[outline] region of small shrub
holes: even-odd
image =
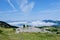
[[[12,28],[11,32],[16,32],[16,28]]]
[[[55,33],[58,34],[60,34],[60,32]]]
[[[45,29],[52,32],[57,32],[59,30],[52,28],[54,29]]]
[[[4,31],[0,30],[0,34],[1,33]]]

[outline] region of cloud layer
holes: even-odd
[[[33,22],[28,23],[30,22],[12,22],[8,24],[15,25],[19,26],[19,24],[27,24],[33,26],[51,26],[56,24],[57,23],[50,22],[38,21],[31,21]]]
[[[34,22],[30,23],[30,25],[37,26],[50,26],[55,25],[55,23],[49,22],[45,23],[47,22],[39,21],[32,21]]]

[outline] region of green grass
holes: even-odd
[[[25,32],[17,34],[16,34],[14,30],[11,28],[0,28],[0,30],[4,31],[1,33],[0,34],[0,40],[60,40],[60,35],[55,34],[43,33],[27,33],[29,32],[23,33]]]

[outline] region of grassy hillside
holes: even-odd
[[[23,33],[25,32],[17,34],[16,34],[14,30],[11,28],[0,28],[0,40],[60,40],[60,35],[55,34],[51,33],[53,34],[45,33]]]

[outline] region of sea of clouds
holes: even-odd
[[[38,21],[33,21],[29,22],[25,21],[20,22],[22,21],[17,21],[15,22],[8,22],[10,25],[19,26],[19,27],[25,25],[23,24],[27,25],[36,26],[49,26],[56,25],[56,23],[50,22]]]

